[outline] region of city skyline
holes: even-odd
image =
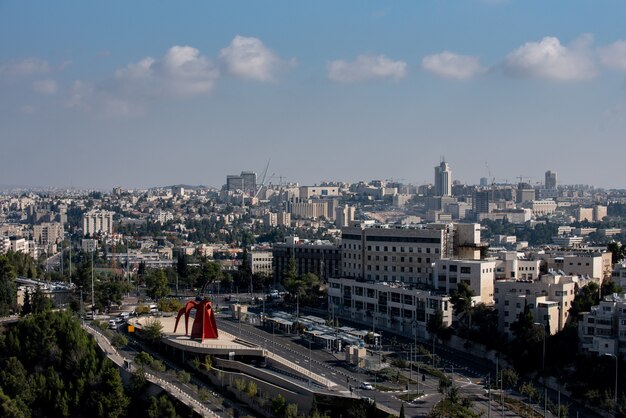
[[[626,34],[619,18],[626,10],[622,2],[557,1],[553,3],[485,0],[469,0],[455,3],[319,2],[313,4],[273,3],[273,8],[261,3],[167,5],[148,3],[0,3],[0,37],[5,40],[0,51],[0,183],[7,185],[107,189],[119,185],[130,188],[177,184],[194,184],[221,187],[225,174],[237,169],[261,173],[268,159],[272,160],[269,172],[301,184],[396,177],[412,184],[432,183],[432,168],[442,154],[452,165],[455,179],[477,185],[481,176],[512,181],[519,175],[539,183],[548,169],[558,172],[560,184],[587,184],[607,188],[622,188],[625,171],[618,151],[626,124]]]

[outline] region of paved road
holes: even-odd
[[[211,418],[218,417],[227,417],[220,407],[221,414],[212,410],[199,399],[195,390],[188,385],[172,380],[171,377],[159,372],[151,371],[145,373],[146,379],[160,387],[202,416]],[[87,324],[83,324],[83,328],[93,336],[100,347],[113,362],[119,366],[123,367],[125,359],[133,360],[137,352],[133,350],[125,350],[120,352],[113,347],[108,339],[103,333]]]

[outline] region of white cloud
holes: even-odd
[[[37,80],[32,83],[32,87],[34,91],[40,94],[46,95],[50,95],[55,94],[58,90],[58,85],[56,81],[52,79],[44,79],[42,80]]]
[[[283,60],[271,50],[264,45],[262,41],[257,38],[237,35],[226,48],[221,49],[219,56],[228,72],[232,75],[243,78],[266,82],[269,81],[275,81],[279,72],[290,68],[296,65],[296,61],[294,59],[287,61]]]
[[[144,58],[136,63],[129,64],[126,68],[120,69],[115,72],[115,77],[117,81],[125,85],[129,92],[152,97],[160,95],[173,96],[192,96],[210,92],[214,87],[219,77],[219,70],[209,59],[201,55],[198,49],[188,46],[172,46],[160,60],[149,57]]]
[[[422,60],[422,67],[426,70],[440,77],[464,80],[471,78],[486,71],[486,70],[480,63],[478,57],[474,56],[456,54],[448,51],[445,51],[441,53],[425,56]]]
[[[47,61],[37,58],[32,57],[19,60],[11,60],[4,64],[0,65],[0,76],[5,77],[25,77],[29,76],[47,74],[51,72],[51,68]]]
[[[619,40],[605,47],[599,48],[599,53],[601,61],[605,66],[613,69],[622,70],[626,70],[626,40]]]
[[[505,73],[513,76],[550,79],[561,81],[572,81],[592,79],[596,76],[597,72],[593,61],[588,50],[591,39],[590,35],[585,35],[568,47],[561,44],[557,37],[545,37],[539,42],[528,42],[509,54],[505,59],[503,66]]]
[[[353,82],[364,81],[379,78],[390,78],[396,80],[406,77],[407,65],[404,61],[394,61],[383,55],[359,55],[355,61],[350,62],[342,60],[331,61],[327,66],[328,73],[328,77],[331,81],[340,82]]]

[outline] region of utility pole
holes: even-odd
[[[94,252],[96,251],[95,248],[93,252],[92,250],[91,265],[91,295],[92,309],[92,313],[94,310],[95,301],[94,282]]]
[[[70,286],[72,283],[72,243],[71,238],[70,236],[69,243],[69,280]]]

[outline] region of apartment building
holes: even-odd
[[[52,244],[56,244],[62,241],[64,237],[64,231],[62,223],[50,222],[52,223],[44,223],[37,225],[33,225],[33,240],[38,244],[46,246]]]
[[[252,274],[257,275],[262,275],[271,276],[273,273],[273,257],[271,249],[254,249],[254,248],[247,252],[246,258],[246,262],[251,271]]]
[[[599,355],[611,354],[621,356],[623,359],[626,352],[626,294],[620,295],[607,295],[597,306],[593,306],[590,312],[583,313],[578,325],[578,329],[581,351],[585,353],[595,353]]]
[[[84,213],[82,218],[83,232],[83,236],[93,236],[97,234],[108,235],[112,235],[113,231],[113,212],[104,210],[91,210],[91,211]]]
[[[499,313],[499,331],[510,337],[512,337],[511,326],[527,306],[533,316],[534,321],[543,325],[549,330],[550,334],[554,334],[563,329],[569,318],[569,310],[575,297],[576,286],[582,287],[593,281],[598,282],[598,280],[584,278],[577,276],[567,276],[553,272],[541,276],[536,280],[499,280],[495,282],[494,301]]]
[[[356,322],[372,325],[375,330],[385,330],[409,336],[428,337],[427,323],[438,310],[442,312],[444,325],[448,326],[452,325],[453,308],[449,296],[435,292],[418,290],[400,283],[366,282],[352,278],[333,278],[328,279],[328,290],[329,312],[334,315],[347,317]]]
[[[446,259],[440,259],[435,261],[433,275],[433,287],[448,294],[452,294],[457,289],[460,282],[466,283],[474,293],[474,303],[483,303],[489,305],[493,304],[494,288],[497,267],[500,261],[496,260],[468,260]]]
[[[428,288],[432,283],[433,266],[437,259],[453,257],[471,259],[478,259],[480,255],[480,228],[475,224],[433,224],[413,226],[395,226],[360,223],[354,226],[342,228],[342,276],[380,282],[401,282],[420,285]]]
[[[534,256],[545,264],[545,271],[553,270],[562,272],[567,275],[575,275],[601,279],[610,278],[612,273],[611,252],[571,252],[555,251],[543,254],[539,253]]]

